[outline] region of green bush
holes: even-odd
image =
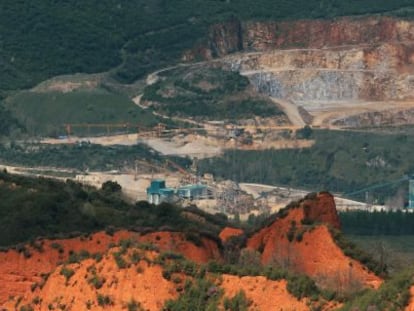
[[[63,266],[60,271],[60,274],[64,276],[66,278],[66,282],[68,282],[70,279],[75,273],[76,272],[72,269],[65,266]]]
[[[318,296],[319,296],[320,293],[314,281],[308,277],[304,275],[290,275],[292,276],[288,276],[288,280],[287,289],[292,295],[299,299],[301,299],[305,297]]]
[[[230,298],[224,298],[223,305],[225,310],[228,311],[247,311],[249,306],[249,302],[243,290],[240,290],[234,297]]]
[[[123,269],[128,268],[129,265],[128,264],[123,257],[121,253],[117,252],[116,252],[112,254],[114,255],[113,256],[117,265],[117,266],[119,269]]]
[[[220,299],[222,296],[222,290],[217,287],[211,281],[204,279],[197,279],[193,281],[187,281],[185,285],[185,290],[183,294],[179,296],[178,300],[169,300],[164,304],[164,309],[172,311],[197,311],[218,310]]]
[[[106,280],[105,279],[105,278],[99,276],[95,273],[93,273],[93,275],[89,278],[88,279],[88,283],[94,287],[96,289],[101,289],[104,284]]]
[[[413,278],[414,270],[413,268],[409,268],[390,279],[385,281],[378,290],[366,290],[344,304],[344,306],[339,310],[344,311],[348,311],[355,310],[355,308],[360,308],[360,310],[369,310],[366,308],[375,308],[379,310],[390,310],[403,311],[409,302],[410,296],[410,288],[413,284]]]
[[[127,304],[127,310],[130,311],[139,311],[144,310],[140,303],[136,301],[133,299],[131,299]]]
[[[103,307],[111,305],[113,305],[113,303],[112,299],[109,295],[105,295],[97,293],[97,299],[98,305]]]

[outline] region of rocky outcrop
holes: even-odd
[[[340,49],[302,50],[291,51],[284,50],[255,54],[248,54],[231,57],[224,60],[227,66],[233,70],[237,70],[248,77],[259,92],[277,98],[284,98],[301,103],[306,107],[308,101],[368,101],[401,100],[414,98],[414,72],[412,71],[414,63],[414,43],[386,43],[373,47],[357,47]]]
[[[87,259],[77,263],[57,267],[48,277],[44,284],[26,292],[21,297],[12,297],[2,306],[8,310],[25,308],[29,310],[87,310],[145,310],[156,311],[161,310],[168,299],[176,300],[185,286],[186,280],[191,282],[193,278],[181,272],[174,273],[172,277],[166,277],[166,267],[156,261],[160,253],[140,249],[132,247],[127,250],[123,256],[128,263],[125,267],[120,268],[114,259],[119,251],[116,247],[108,250],[99,261],[92,259]],[[310,310],[311,301],[307,298],[297,299],[287,290],[287,280],[270,280],[262,276],[246,276],[242,277],[226,274],[222,274],[219,278],[215,275],[206,275],[206,277],[218,285],[208,289],[208,296],[219,290],[223,289],[223,299],[230,299],[237,295],[240,291],[244,291],[252,310],[272,310],[276,309],[305,311]],[[136,260],[128,262],[134,255]]]
[[[321,193],[310,196],[296,205],[292,204],[280,213],[279,217],[272,223],[251,236],[247,242],[247,248],[260,253],[262,263],[289,269],[310,276],[321,286],[343,292],[360,287],[371,287],[376,288],[381,284],[382,280],[356,260],[345,255],[343,250],[336,243],[329,227],[339,228],[340,225],[333,198],[329,193]]]
[[[272,22],[233,22],[216,25],[211,28],[208,43],[204,45],[202,57],[209,58],[239,51],[245,52],[223,58],[223,66],[238,71],[248,77],[259,92],[272,97],[290,100],[309,111],[318,111],[325,108],[325,104],[369,101],[410,100],[414,99],[414,22],[387,17],[344,18],[329,20],[312,20]],[[198,51],[194,50],[186,54],[188,59],[194,58]]]
[[[383,111],[369,112],[358,114],[344,118],[336,119],[332,124],[336,126],[351,128],[356,127],[387,126],[393,126],[397,125],[410,124],[414,123],[414,109],[410,108],[405,110],[393,110]]]
[[[414,41],[414,22],[387,17],[372,16],[359,18],[349,17],[330,20],[271,21],[264,21],[260,22],[250,21],[243,22],[233,19],[229,21],[211,26],[207,41],[203,44],[186,53],[186,57],[195,57],[202,49],[211,51],[200,56],[221,56],[238,51],[255,52],[261,52],[279,49],[318,49],[330,47],[362,46],[375,45],[386,43],[401,43]]]
[[[414,23],[408,21],[395,19],[387,17],[380,17],[375,16],[356,18],[354,17],[331,20],[312,20],[273,22],[247,22],[243,24],[243,48],[258,51],[262,51],[267,49],[284,48],[315,48],[332,47],[348,45],[375,44],[386,42],[392,42],[396,41],[401,42],[414,40]]]

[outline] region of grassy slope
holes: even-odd
[[[393,235],[383,236],[385,235],[374,236],[346,235],[347,239],[355,243],[359,248],[363,249],[370,254],[379,262],[382,256],[385,263],[391,275],[402,271],[413,263],[414,259],[414,235],[409,235],[397,236]]]
[[[24,125],[31,136],[56,136],[65,134],[64,123],[125,123],[129,122],[143,127],[147,127],[156,125],[158,121],[151,113],[140,108],[125,96],[111,93],[105,90],[99,89],[92,90],[80,90],[67,93],[53,92],[22,92],[6,100],[6,105],[16,118]],[[81,129],[77,129],[73,128],[73,134],[82,134]],[[106,128],[100,128],[100,132],[106,132]],[[87,129],[83,129],[83,134],[87,134]]]
[[[163,0],[151,1],[137,0],[127,1],[107,0],[69,1],[39,0],[35,2],[4,0],[0,2],[0,32],[2,36],[0,43],[0,91],[25,88],[53,76],[65,73],[104,71],[124,63],[114,75],[121,81],[131,81],[154,69],[178,60],[181,52],[205,36],[207,27],[212,23],[234,16],[243,19],[281,19],[320,18],[392,11],[401,15],[413,16],[411,0],[382,1],[370,0],[345,2],[338,0],[327,1],[313,0],[258,0],[254,4],[249,0],[233,1],[176,0],[173,4]]]

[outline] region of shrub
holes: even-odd
[[[140,303],[136,301],[133,299],[131,299],[127,304],[127,310],[130,311],[139,311],[143,310],[143,309]]]
[[[102,184],[102,191],[106,193],[117,193],[121,192],[122,188],[117,182],[109,181],[107,181]]]
[[[124,258],[122,256],[119,252],[117,252],[113,254],[113,256],[117,265],[119,269],[124,269],[128,267],[128,265]]]
[[[51,248],[58,250],[58,251],[61,255],[64,251],[63,246],[60,244],[56,242],[51,243]]]
[[[91,257],[97,261],[95,262],[99,262],[101,261],[103,257],[102,253],[96,252],[98,253],[94,253]]]
[[[135,264],[139,262],[142,258],[142,255],[136,250],[134,250],[130,256],[130,261]]]
[[[294,276],[289,276],[288,279],[287,290],[294,296],[299,299],[301,299],[305,297],[309,297],[315,295],[319,295],[319,291],[314,281],[308,277],[304,275],[292,275]]]
[[[79,262],[88,258],[91,256],[89,252],[85,250],[82,250],[78,252],[80,253],[72,252],[70,252],[70,257],[69,255],[68,263],[79,263]]]
[[[20,311],[34,311],[33,307],[30,305],[23,305],[25,306],[21,306],[19,310]]]
[[[219,302],[222,295],[222,290],[215,286],[211,281],[204,279],[197,279],[193,282],[187,280],[184,287],[185,291],[177,300],[169,300],[165,303],[164,308],[165,310],[176,311],[191,311],[196,310],[200,311],[205,310],[219,310]]]
[[[66,282],[68,282],[73,275],[75,274],[74,270],[65,266],[64,265],[61,269],[60,274],[64,276],[66,278]]]
[[[223,302],[224,308],[227,311],[246,311],[248,310],[249,302],[243,290],[240,290],[234,297],[230,298],[225,298]]]
[[[88,283],[91,285],[96,289],[100,289],[103,285],[105,282],[105,278],[101,277],[94,273],[88,280]]]
[[[98,305],[103,307],[104,306],[113,305],[113,302],[110,296],[109,295],[105,295],[97,293],[97,299]]]

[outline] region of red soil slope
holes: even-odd
[[[226,227],[220,232],[219,237],[223,243],[224,242],[225,242],[230,238],[234,236],[238,236],[244,233],[243,230],[237,228],[227,227]]]
[[[125,310],[128,304],[134,301],[138,303],[146,310],[160,310],[167,299],[173,299],[177,298],[176,284],[165,279],[162,275],[162,267],[158,265],[151,265],[142,260],[135,264],[125,268],[120,269],[115,262],[113,255],[117,249],[111,249],[99,263],[91,258],[78,263],[65,266],[66,269],[73,270],[74,274],[68,280],[61,274],[62,266],[57,267],[49,277],[44,286],[33,291],[27,291],[20,302],[16,298],[9,301],[4,306],[10,310],[17,305],[21,306],[29,305],[35,310],[48,310],[52,309],[59,310],[63,305],[65,310]],[[95,286],[94,279],[102,280],[102,285]],[[107,302],[102,302],[106,298]]]
[[[411,298],[410,299],[408,306],[406,306],[405,311],[414,311],[414,286],[411,286],[410,291]]]
[[[115,244],[124,239],[130,239],[142,242],[150,242],[158,246],[161,251],[172,251],[180,253],[184,256],[193,261],[200,263],[204,263],[212,259],[220,259],[220,254],[216,242],[203,237],[200,240],[201,245],[197,246],[193,243],[186,241],[185,235],[181,233],[165,232],[159,232],[142,235],[136,232],[120,231],[111,236],[103,232],[97,233],[88,237],[81,237],[69,239],[49,241],[50,240],[37,241],[38,246],[42,243],[42,250],[40,251],[30,246],[25,246],[26,250],[26,254],[30,254],[30,258],[15,250],[10,250],[0,254],[0,307],[11,296],[16,297],[21,295],[30,290],[31,286],[35,283],[42,283],[45,275],[53,271],[59,263],[66,261],[69,257],[69,252],[78,252],[82,250],[86,250],[90,253],[104,253],[111,244]]]
[[[139,250],[142,260],[132,263],[129,259],[138,248],[130,248],[123,256],[129,264],[124,268],[118,268],[113,256],[120,248],[111,248],[103,257],[101,261],[97,262],[93,259],[87,259],[81,262],[65,266],[65,269],[73,269],[73,275],[68,279],[61,274],[63,266],[58,266],[49,277],[42,287],[38,287],[33,291],[28,291],[20,298],[11,299],[3,305],[8,310],[29,306],[35,311],[58,310],[124,310],[134,302],[145,310],[161,310],[166,300],[177,298],[188,276],[181,274],[175,274],[170,282],[164,278],[162,272],[164,268],[152,261],[158,256],[157,252]],[[271,281],[262,276],[256,277],[240,277],[229,275],[223,275],[215,281],[224,291],[224,297],[232,298],[241,290],[245,291],[247,299],[251,302],[249,310],[294,310],[300,311],[309,310],[309,299],[298,300],[287,291],[287,284],[285,280]],[[103,280],[99,286],[94,283],[94,279]],[[213,274],[206,277],[214,279]],[[106,298],[107,302],[102,303]]]
[[[333,198],[329,193],[320,193],[315,198],[303,200],[296,208],[289,209],[287,215],[274,221],[271,225],[261,230],[248,239],[247,248],[261,252],[261,259],[264,264],[273,264],[299,272],[304,273],[313,278],[320,286],[340,291],[365,286],[376,288],[381,284],[382,280],[357,261],[344,255],[343,251],[337,246],[329,230],[327,224],[339,229],[340,225]]]
[[[251,276],[239,277],[231,275],[222,275],[223,281],[221,286],[224,290],[226,297],[230,298],[234,297],[241,289],[245,292],[247,299],[251,301],[251,306],[249,307],[253,310],[286,310],[304,311],[309,310],[305,300],[299,301],[288,292],[286,288],[286,280],[276,281],[269,280],[262,276],[252,277]]]

